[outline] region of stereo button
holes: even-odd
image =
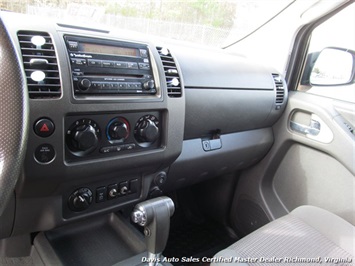
[[[68,45],[70,50],[77,50],[78,48],[78,42],[74,41],[68,41]]]
[[[139,63],[139,68],[145,70],[149,70],[150,68],[150,67],[149,63]]]
[[[72,59],[71,61],[73,65],[82,66],[87,64],[86,59]]]
[[[120,83],[118,84],[119,88],[120,89],[126,89],[127,87],[127,83]]]
[[[114,67],[115,63],[114,65],[114,61],[102,61],[102,66],[104,67],[108,67],[109,68]]]
[[[134,89],[135,88],[135,84],[133,83],[127,83],[127,89]]]
[[[125,62],[115,61],[114,63],[114,67],[117,68],[127,68],[127,63]]]
[[[94,89],[101,89],[102,85],[102,84],[97,82],[93,82],[92,85]]]
[[[127,68],[132,69],[138,69],[138,64],[133,62],[127,62]]]
[[[102,61],[100,60],[88,59],[88,62],[89,66],[100,67],[102,66]]]
[[[110,83],[103,83],[102,85],[102,89],[110,89]]]
[[[143,49],[138,50],[140,51],[140,56],[143,57],[148,57],[148,53],[147,50]]]

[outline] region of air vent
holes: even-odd
[[[181,85],[181,81],[176,64],[169,50],[165,48],[161,47],[157,47],[158,52],[161,58],[165,74],[167,87],[168,92],[167,92],[169,97],[181,97],[182,93]]]
[[[350,132],[350,133],[355,134],[354,129],[353,130],[352,125],[351,127],[348,123],[344,122],[345,126],[347,127]]]
[[[61,95],[61,87],[58,66],[55,49],[51,39],[48,33],[42,32],[18,31],[18,37],[21,49],[23,62],[27,80],[29,95],[30,99],[47,98],[59,98]]]
[[[282,104],[284,102],[285,94],[284,85],[281,76],[277,74],[272,74],[274,81],[276,89],[276,104]]]

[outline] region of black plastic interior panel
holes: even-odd
[[[215,177],[232,172],[236,170],[243,169],[257,162],[263,158],[273,144],[273,133],[271,128],[261,129],[223,135],[220,136],[222,144],[222,148],[210,151],[205,151],[203,147],[203,139],[184,140],[182,153],[170,168],[166,185],[164,190],[170,190],[177,189],[182,187],[200,182],[209,178]]]
[[[52,231],[46,233],[46,236],[51,246],[62,264],[67,265],[106,265],[108,266],[131,257],[144,251],[145,247],[134,228],[113,214],[93,219]]]
[[[13,194],[10,198],[9,202],[2,215],[0,215],[0,225],[1,223],[0,230],[0,239],[9,237],[11,234],[12,229],[15,216],[15,195]]]
[[[256,90],[238,90],[216,89],[185,89],[186,97],[186,111],[184,139],[190,139],[210,136],[216,133],[225,134],[255,129],[259,128],[270,127],[282,113],[280,110],[275,110],[275,92],[266,90],[254,91]]]
[[[207,49],[186,47],[185,46],[175,47],[174,45],[174,54],[177,58],[179,62],[184,80],[185,88],[220,88],[237,89],[260,90],[273,90],[274,86],[271,76],[272,70],[266,68],[258,65],[240,56],[227,53],[220,50]]]

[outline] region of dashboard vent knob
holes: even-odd
[[[168,49],[163,47],[157,47],[157,50],[160,56],[164,70],[165,74],[167,88],[167,92],[169,97],[181,97],[182,93],[181,79],[179,73],[176,63],[173,57]]]
[[[26,76],[29,94],[29,98],[33,99],[42,98],[61,98],[61,84],[55,48],[51,38],[49,34],[45,32],[25,31],[19,31],[17,34],[21,50],[23,63]]]

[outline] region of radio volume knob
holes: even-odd
[[[155,85],[154,80],[151,80],[144,82],[143,87],[144,89],[149,90],[154,89]]]
[[[82,79],[79,83],[79,85],[80,89],[85,90],[89,89],[91,86],[91,82],[90,80],[85,78],[86,79]]]

